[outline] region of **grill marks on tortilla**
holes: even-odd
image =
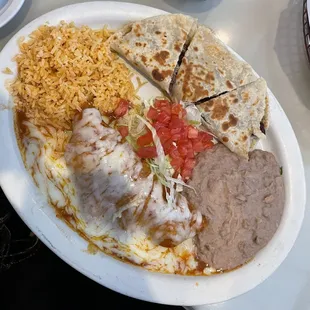
[[[258,139],[264,137],[265,130],[268,126],[268,121],[269,117],[268,112],[268,101],[266,101],[267,91],[267,86],[264,80],[261,78],[256,81],[247,85],[239,87],[238,89],[223,94],[210,100],[202,102],[197,106],[202,113],[203,123],[207,128],[211,132],[220,140],[232,151],[246,158],[249,152],[255,145]]]
[[[219,99],[215,99],[212,103],[211,101],[212,106],[212,110],[211,117],[213,120],[223,120],[227,114],[229,110],[229,108],[225,99],[222,102],[220,98],[217,98]],[[214,101],[214,105],[213,103]]]
[[[227,123],[227,121],[222,124],[222,127],[223,131],[227,131],[230,127],[234,127],[236,126],[238,122],[238,118],[236,117],[232,114],[230,114],[229,116],[229,120]]]
[[[142,55],[141,58],[142,62],[145,64],[147,64],[147,60],[146,56]]]
[[[228,80],[227,79],[226,84],[227,88],[231,90],[235,88],[234,87],[232,83]]]
[[[210,29],[204,26],[199,26],[185,54],[176,78],[176,82],[172,89],[172,96],[178,100],[195,103],[237,88],[244,84],[247,84],[257,79],[251,67],[245,62],[240,60],[227,48],[225,44],[218,39]]]
[[[153,57],[160,65],[164,66],[166,64],[166,60],[168,59],[170,55],[169,51],[161,51],[157,53],[156,53],[154,57]]]
[[[194,92],[196,97],[203,98],[203,100],[209,97],[209,90],[204,87],[204,84],[210,85],[210,89],[213,91],[215,87],[215,77],[213,72],[208,72],[205,74],[203,66],[198,64],[196,65],[192,62],[188,63],[185,57],[182,62],[184,66],[179,74],[182,74],[184,79],[182,87],[182,91],[185,97],[191,97]]]
[[[171,75],[172,74],[172,70],[165,70],[161,71],[157,68],[152,71],[152,76],[156,81],[160,82],[164,81],[166,77]]]
[[[215,98],[207,101],[199,105],[200,109],[206,112],[210,113],[211,116],[210,116],[212,120],[216,120],[219,121],[223,120],[226,116],[229,110],[227,99],[222,100],[222,98],[221,97],[217,97]]]
[[[125,58],[132,65],[138,67],[140,71],[148,77],[165,91],[168,93],[178,63],[182,58],[181,54],[184,48],[186,49],[188,43],[191,37],[192,29],[196,30],[196,20],[191,17],[180,14],[171,14],[152,17],[138,22],[134,22],[131,26],[131,30],[124,35],[124,30],[121,30],[115,35],[116,39],[111,41],[111,48]]]
[[[134,44],[138,47],[146,47],[146,43],[137,42]]]
[[[176,42],[174,45],[174,49],[178,52],[181,52],[181,48],[180,44]]]
[[[139,23],[137,23],[133,28],[133,30],[136,36],[138,37],[142,36],[141,27]]]

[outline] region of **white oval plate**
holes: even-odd
[[[261,147],[274,153],[283,167],[286,192],[286,202],[282,222],[276,234],[269,244],[248,264],[239,269],[229,273],[208,277],[190,277],[170,275],[149,272],[141,268],[124,263],[102,253],[91,255],[86,252],[87,243],[55,216],[54,210],[47,204],[45,197],[38,191],[24,167],[16,141],[13,125],[12,112],[6,109],[0,113],[0,183],[6,195],[17,212],[34,233],[53,251],[66,262],[90,278],[109,288],[132,297],[154,302],[176,305],[197,305],[224,301],[249,291],[270,276],[286,257],[293,245],[298,234],[303,218],[305,202],[305,184],[303,164],[298,144],[295,135],[287,118],[276,98],[270,92],[271,122],[267,140],[261,143]],[[73,5],[53,11],[33,21],[16,34],[5,47],[0,55],[1,70],[6,67],[11,67],[16,74],[16,64],[10,59],[18,52],[17,39],[21,36],[27,36],[40,25],[48,21],[53,26],[62,20],[73,21],[78,25],[86,24],[92,27],[99,27],[105,24],[113,28],[118,27],[124,23],[145,18],[150,16],[168,13],[153,8],[129,3],[107,2],[92,2]],[[8,75],[0,73],[0,102],[7,103],[9,97],[4,85]]]
[[[7,3],[4,6],[0,11],[0,28],[9,22],[18,12],[22,6],[24,2],[24,0],[6,0]]]

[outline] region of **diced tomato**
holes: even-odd
[[[168,100],[162,99],[156,99],[154,103],[154,107],[158,109],[162,109],[162,108],[170,106],[171,104]]]
[[[171,160],[171,164],[174,169],[174,178],[181,174],[183,180],[188,180],[191,176],[196,162],[195,159],[195,154],[213,146],[212,137],[210,134],[200,131],[193,126],[189,125],[185,119],[186,111],[181,104],[174,103],[172,104],[167,100],[156,99],[154,103],[154,106],[149,109],[147,116],[152,122],[152,124],[155,129],[163,147],[165,154],[170,156]],[[156,157],[156,150],[154,146],[146,146],[153,142],[151,133],[149,131],[148,134],[144,135],[137,140],[138,145],[141,147],[138,152],[138,155],[143,158],[152,158]]]
[[[182,128],[172,128],[171,130],[170,128],[171,135],[177,134],[182,132]]]
[[[169,105],[170,106],[162,107],[161,110],[162,111],[169,115],[170,117],[171,115],[171,106]]]
[[[182,132],[182,128],[174,128],[169,132],[171,132],[171,136],[173,141],[177,141],[181,139],[183,137]]]
[[[193,151],[199,153],[197,152],[202,152],[205,148],[203,142],[197,138],[198,139],[193,139],[192,141]]]
[[[199,131],[198,136],[198,137],[201,141],[204,137],[205,136],[203,131]]]
[[[178,150],[181,156],[185,158],[190,150],[192,149],[192,144],[190,140],[180,140],[177,144]]]
[[[137,145],[141,147],[144,146],[151,144],[153,141],[153,139],[151,131],[147,130],[149,131],[145,134],[141,136],[137,139]]]
[[[180,140],[188,139],[188,126],[184,126],[182,129],[181,133],[181,137]]]
[[[129,132],[128,129],[128,127],[126,126],[120,126],[117,128],[119,132],[123,138],[127,137]]]
[[[129,101],[122,99],[120,99],[118,107],[114,110],[114,114],[116,118],[122,117],[123,116],[127,113],[129,106]]]
[[[194,148],[189,148],[187,152],[187,158],[191,158],[189,159],[195,158],[195,153],[193,149]]]
[[[176,149],[176,147],[173,143],[173,141],[171,138],[169,139],[162,144],[163,148],[165,152],[165,154],[169,154],[173,151],[172,150]]]
[[[173,137],[171,137],[174,142],[175,140],[175,142],[181,139],[182,138],[182,134],[181,133],[177,133],[173,135],[171,136]]]
[[[165,127],[162,127],[158,129],[157,132],[158,137],[159,137],[162,144],[166,142],[167,140],[171,138],[171,134],[170,129],[169,129]]]
[[[148,146],[146,147],[142,147],[138,149],[137,154],[140,158],[155,158],[157,155],[156,147],[154,146]]]
[[[198,136],[198,138],[202,140],[203,142],[210,141],[214,138],[209,134],[208,133],[203,131],[199,131]]]
[[[154,103],[155,108],[156,108],[162,112],[164,112],[169,115],[171,115],[171,103],[167,100],[156,100],[155,105]]]
[[[175,159],[177,158],[181,158],[181,156],[176,146],[175,148],[171,148],[169,154],[168,154],[171,158]]]
[[[174,128],[183,128],[185,125],[184,120],[181,119],[174,115],[171,118],[170,125],[169,123],[169,128],[173,129]]]
[[[213,147],[214,145],[215,144],[211,141],[205,141],[204,144],[204,149],[208,149]]]
[[[180,157],[176,157],[178,158],[172,158],[170,164],[171,162],[171,165],[177,173],[178,172],[179,172],[182,167],[184,163],[184,160]]]
[[[182,145],[178,145],[178,150],[180,154],[182,157],[186,157],[187,155],[187,150],[186,146]]]
[[[193,168],[194,168],[196,163],[195,159],[189,159],[187,158],[184,163],[183,167],[182,168],[181,175],[184,180],[185,180],[189,179],[192,174]]]
[[[187,180],[191,177],[192,173],[192,169],[185,169],[183,168],[181,172],[181,177],[182,175],[183,180]]]
[[[184,164],[184,169],[193,169],[195,167],[196,161],[195,159],[186,158]]]
[[[184,118],[186,114],[186,112],[184,108],[183,108],[181,104],[177,104],[175,103],[171,105],[171,113],[179,117],[180,118]]]
[[[181,111],[182,113],[182,106],[180,104],[174,103],[173,103],[171,107],[171,110],[172,114],[179,116],[180,114]]]
[[[169,128],[165,127],[162,127],[158,129],[157,133],[160,138],[163,136],[171,136],[171,130]]]
[[[212,141],[213,137],[209,134],[207,132],[203,132],[201,131],[200,130],[198,138],[202,143],[204,147],[204,149],[211,148],[215,145],[213,143]]]
[[[158,121],[154,123],[153,126],[156,130],[156,131],[160,129],[161,128],[165,128],[166,125]]]
[[[148,111],[147,116],[150,120],[154,120],[153,121],[158,119],[159,111],[152,107],[150,107],[149,111]]]
[[[163,124],[167,124],[165,125],[169,124],[170,120],[171,120],[171,116],[165,112],[163,111],[159,113],[158,118],[158,122],[162,123]]]
[[[188,126],[188,138],[193,139],[199,138],[198,137],[199,133],[198,129],[197,129],[192,126]]]

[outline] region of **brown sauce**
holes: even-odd
[[[18,133],[18,138],[22,139],[23,137],[28,135],[29,133],[29,131],[26,125],[22,124],[25,122],[23,121],[29,121],[29,120],[26,115],[25,112],[17,110],[14,110],[14,114],[15,128],[16,133]]]
[[[53,204],[49,198],[48,200],[49,204],[54,208],[57,218],[65,222],[70,228],[81,236],[85,240],[89,243],[87,251],[91,254],[95,254],[98,252],[103,252],[122,262],[142,268],[150,265],[146,262],[138,264],[126,258],[111,252],[111,250],[107,249],[102,249],[97,246],[83,231],[74,227],[74,224],[78,224],[78,220],[75,215],[71,215],[66,212],[64,207],[60,209],[57,205]],[[18,144],[20,150],[22,155],[26,152],[22,143],[22,139],[26,137],[29,133],[28,129],[24,122],[29,120],[24,112],[20,111],[14,111],[14,126]],[[198,266],[195,270],[189,271],[185,274],[188,276],[207,276],[202,274],[203,271],[206,266],[206,264],[198,261]],[[183,261],[189,260],[190,254],[185,253],[179,256]],[[145,166],[143,170],[146,177],[150,173],[149,168]],[[165,240],[162,245],[168,246],[172,246],[169,242],[169,240]],[[174,251],[173,247],[167,248],[167,252]],[[70,200],[68,199],[66,203],[68,208],[70,205]],[[153,272],[157,272],[159,271],[147,269],[148,271]],[[168,272],[160,271],[160,272],[165,274],[169,274]],[[62,192],[62,188],[57,188]],[[24,156],[23,161],[25,165]],[[147,200],[151,199],[149,196]],[[35,181],[33,174],[33,180]],[[222,273],[222,271],[216,273]],[[177,271],[176,274],[180,274]]]

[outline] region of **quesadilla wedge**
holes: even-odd
[[[245,62],[238,59],[226,46],[222,41],[220,41],[210,29],[204,26],[199,26],[187,50],[179,68],[175,83],[172,89],[172,96],[175,100],[195,103],[200,100],[212,97],[237,88],[240,86],[245,85],[257,79],[250,65]]]
[[[138,69],[168,93],[171,82],[181,54],[183,50],[190,40],[192,35],[197,27],[197,22],[194,18],[180,14],[167,14],[148,18],[141,21],[135,22],[126,26],[114,35],[111,41],[111,48],[123,57],[134,67]]]
[[[265,137],[265,131],[268,127],[269,123],[269,106],[267,92],[267,86],[265,80],[261,78],[256,81],[232,91],[219,96],[215,98],[197,105],[202,114],[203,125],[211,132],[225,145],[233,152],[247,158],[249,153],[254,147],[258,140]]]

